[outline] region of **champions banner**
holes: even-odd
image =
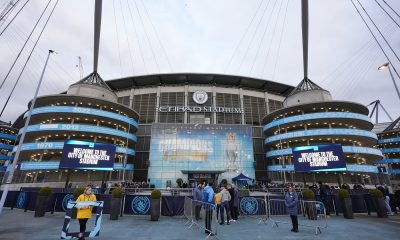
[[[328,145],[306,146],[301,146],[292,148],[294,166],[295,172],[313,172],[336,171],[346,171],[346,161],[345,163],[342,147],[340,144],[330,144]]]
[[[89,142],[80,141],[72,140],[67,140],[65,141],[59,168],[62,169],[78,169],[101,170],[112,170],[114,165],[115,156],[116,150],[116,146],[112,144],[108,144]]]
[[[155,186],[159,188],[167,186],[167,181],[175,182],[177,178],[187,179],[188,175],[183,175],[185,171],[189,172],[191,177],[198,172],[207,173],[211,176],[217,171],[221,173],[218,177],[229,179],[237,176],[239,172],[251,178],[254,178],[254,159],[253,148],[252,129],[250,125],[208,124],[169,124],[159,123],[152,125],[152,132],[150,146],[150,154],[149,159],[150,163],[148,177]]]

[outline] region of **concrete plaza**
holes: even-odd
[[[333,216],[328,219],[328,228],[322,230],[322,234],[315,235],[313,228],[300,227],[300,233],[294,233],[290,232],[291,225],[281,224],[277,227],[272,227],[273,223],[268,221],[266,225],[258,223],[256,219],[246,217],[240,218],[237,222],[230,225],[219,226],[218,231],[218,235],[219,239],[254,239],[258,240],[273,239],[388,239],[399,239],[400,225],[400,215],[391,216],[387,219],[379,219],[374,215],[355,214],[355,219],[350,220],[345,219],[341,216]],[[204,239],[206,235],[199,229],[193,228],[188,230],[184,225],[184,219],[181,217],[161,217],[158,222],[153,222],[149,221],[150,216],[124,216],[117,221],[109,221],[109,215],[103,215],[103,220],[100,235],[97,239],[141,239],[139,240],[158,239]],[[6,208],[0,218],[0,239],[4,240],[31,239],[60,239],[61,228],[64,221],[64,213],[56,213],[52,214],[48,213],[42,218],[33,218],[34,212],[24,212],[18,209],[11,210]],[[70,229],[72,231],[78,230],[78,222],[74,220]],[[93,222],[89,222],[87,227],[93,227]],[[279,219],[286,220],[290,220],[287,217]]]

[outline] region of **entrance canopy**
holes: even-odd
[[[239,175],[233,178],[232,177],[232,181],[236,182],[239,181],[245,181],[254,180],[251,178],[246,176],[242,173],[239,174]]]

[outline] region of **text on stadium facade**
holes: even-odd
[[[239,108],[219,107],[215,107],[195,106],[162,106],[158,108],[159,113],[160,112],[208,112],[227,113],[234,113],[241,114],[244,112],[243,109]]]

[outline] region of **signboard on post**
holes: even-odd
[[[100,170],[113,170],[116,148],[115,144],[109,144],[89,142],[72,140],[67,140],[65,141],[59,168],[62,169],[77,169]]]
[[[306,146],[301,146],[292,148],[294,166],[295,172],[315,172],[338,171],[346,171],[346,161],[345,163],[342,147],[340,144],[330,144],[328,145]]]

